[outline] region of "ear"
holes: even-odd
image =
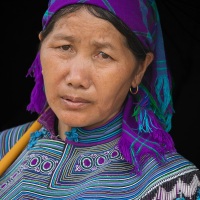
[[[41,41],[42,39],[42,35],[41,31],[38,35],[39,40]]]
[[[151,63],[153,61],[154,57],[153,53],[149,52],[146,55],[146,56],[145,60],[140,63],[135,75],[132,81],[132,87],[135,88],[139,85],[142,79],[147,68]]]

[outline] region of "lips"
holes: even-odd
[[[91,102],[83,98],[79,97],[67,96],[63,96],[62,98],[63,102],[68,109],[79,109],[83,107],[88,105],[90,102],[91,104]]]
[[[89,103],[89,101],[85,99],[79,97],[67,96],[63,96],[62,98],[69,101],[76,103]]]

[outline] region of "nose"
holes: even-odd
[[[66,76],[66,84],[69,86],[76,88],[82,88],[86,89],[90,87],[90,83],[91,83],[90,79],[91,71],[91,64],[90,60],[82,56],[77,56],[71,60],[68,64],[69,64],[69,70],[67,75]]]

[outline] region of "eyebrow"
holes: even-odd
[[[113,50],[116,50],[116,46],[115,48],[110,42],[104,42],[92,41],[92,45],[93,45],[98,48],[109,48]],[[55,34],[53,38],[57,40],[64,40],[72,42],[75,42],[76,40],[74,36],[69,36],[61,34]]]
[[[103,42],[93,41],[92,44],[98,48],[109,48],[113,50],[117,50],[116,49],[111,43],[107,42]]]
[[[72,41],[72,42],[76,40],[75,39],[73,36],[68,36],[61,34],[57,34],[52,37],[57,40],[61,40]]]

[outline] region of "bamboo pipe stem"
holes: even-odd
[[[38,130],[43,126],[36,120],[29,128],[24,134],[16,143],[9,151],[0,161],[0,177],[8,168],[16,159],[24,149],[27,145],[30,139],[30,134]]]

